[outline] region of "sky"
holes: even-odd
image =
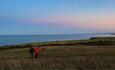
[[[89,33],[102,33],[115,32],[115,0],[0,0],[0,35],[15,34],[72,34]]]

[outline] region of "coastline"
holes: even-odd
[[[39,42],[46,42],[59,41],[74,40],[79,40],[90,39],[92,37],[110,37],[108,36],[113,37],[115,37],[115,35],[105,34],[69,34],[67,35],[0,35],[0,46],[11,45],[15,45],[28,43]]]
[[[90,39],[76,40],[71,40],[57,41],[53,41],[41,42],[37,42],[25,43],[13,45],[10,45],[0,46],[0,48],[26,48],[34,46],[42,46],[40,47],[45,46],[69,46],[82,45],[115,45],[115,37],[91,37]]]
[[[68,69],[79,70],[86,70],[84,69],[91,70],[97,70],[99,69],[104,70],[108,69],[108,70],[112,69],[113,70],[115,69],[115,60],[114,62],[115,56],[115,38],[106,37],[100,38],[98,37],[94,38],[93,36],[93,38],[82,40],[70,40],[62,41],[44,42],[40,42],[28,43],[16,45],[11,45],[5,46],[0,48],[0,69],[3,70],[16,70],[18,69],[23,70],[21,69],[32,70],[34,69],[39,70],[37,69],[44,70],[48,70],[46,69],[55,70],[64,70]],[[39,58],[37,59],[31,59],[30,57],[29,50],[33,45],[37,47],[38,46],[40,46]]]

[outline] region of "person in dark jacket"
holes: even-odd
[[[31,47],[29,50],[29,52],[31,56],[31,58],[34,58],[34,47]]]

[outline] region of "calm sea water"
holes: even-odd
[[[7,45],[11,45],[24,43],[37,42],[53,41],[57,41],[70,40],[76,40],[85,39],[89,39],[90,37],[101,36],[111,36],[109,35],[96,35],[82,34],[76,34],[74,35],[0,35],[0,46]]]

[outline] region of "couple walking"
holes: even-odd
[[[37,47],[33,47],[29,49],[29,52],[31,56],[31,58],[38,58],[39,50],[39,48]]]

